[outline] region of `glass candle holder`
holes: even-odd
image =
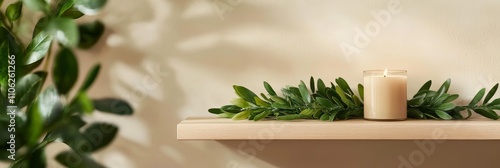
[[[389,70],[368,70],[364,71],[364,118],[368,120],[406,120],[407,116],[407,71],[403,70]]]

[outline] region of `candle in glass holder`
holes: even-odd
[[[407,75],[405,70],[388,70],[372,70],[364,71],[364,118],[370,120],[405,120],[407,117]]]

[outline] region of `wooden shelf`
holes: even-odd
[[[500,122],[481,118],[458,121],[414,120],[398,121],[369,121],[360,119],[330,122],[314,120],[304,120],[284,121],[268,120],[255,122],[246,120],[240,121],[235,121],[230,119],[203,117],[192,117],[180,122],[177,126],[177,140],[253,140],[257,139],[276,140],[404,140],[427,139],[464,140],[500,140]]]

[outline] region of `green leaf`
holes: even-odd
[[[232,119],[235,120],[241,120],[248,119],[251,113],[251,111],[250,110],[246,110],[244,111],[243,111],[235,115],[234,115]]]
[[[318,93],[323,96],[326,96],[326,87],[322,79],[318,79],[317,83]]]
[[[21,17],[22,11],[22,6],[23,6],[21,1],[18,1],[8,6],[5,13],[6,13],[6,17],[12,22],[17,20]]]
[[[60,153],[56,156],[56,160],[61,164],[67,167],[76,168],[103,168],[105,167],[101,165],[94,161],[93,159],[86,155],[81,155],[76,153],[72,151],[66,151]]]
[[[242,111],[243,111],[243,109],[235,105],[224,105],[226,106],[222,106],[221,109],[223,112],[232,113],[238,113]]]
[[[453,94],[451,95],[444,100],[443,103],[449,103],[459,98],[459,95],[457,94]]]
[[[257,97],[257,95],[248,89],[242,86],[240,86],[234,85],[233,87],[237,95],[242,98],[248,102],[255,104],[254,96],[255,97]]]
[[[27,7],[32,9],[33,10],[45,12],[47,14],[48,14],[50,9],[48,1],[44,0],[22,0]]]
[[[73,19],[67,18],[55,18],[52,23],[54,24],[55,31],[55,38],[62,44],[67,47],[74,47],[78,45],[80,36],[77,24],[76,23]]]
[[[421,93],[419,92],[424,91],[429,90],[432,84],[432,81],[430,80],[428,81],[421,87],[417,93]]]
[[[301,111],[300,114],[300,115],[309,117],[312,116],[315,112],[315,110],[309,109],[305,109]]]
[[[279,104],[286,105],[288,105],[288,102],[284,99],[280,97],[276,96],[271,96],[270,99]]]
[[[30,104],[36,97],[37,93],[39,89],[42,85],[45,78],[47,74],[46,72],[37,72],[39,73],[29,74],[27,75],[22,77],[17,81],[16,86],[16,97],[17,107],[21,109],[22,108]]]
[[[423,95],[421,95],[412,99],[408,101],[408,105],[411,106],[413,106],[417,107],[422,105],[425,101],[425,94]]]
[[[341,98],[342,102],[343,102],[350,107],[353,107],[354,106],[353,102],[349,100],[346,96],[344,92],[339,85],[335,87],[336,91],[336,92]]]
[[[321,121],[325,121],[329,120],[329,116],[331,116],[327,113],[323,113],[320,118]]]
[[[304,82],[302,80],[301,83],[299,85],[299,90],[302,98],[304,102],[309,103],[311,103],[311,97],[307,88]]]
[[[98,13],[105,4],[106,4],[107,0],[79,0],[75,3],[74,7],[80,11],[81,12],[87,15],[94,15]]]
[[[457,106],[455,104],[451,103],[444,103],[446,104],[442,104],[437,108],[440,110],[444,111],[448,111],[453,109]]]
[[[351,95],[353,94],[353,92],[348,84],[344,79],[340,77],[341,78],[337,78],[336,81],[336,82],[341,89],[345,92]]]
[[[44,58],[48,51],[52,41],[53,37],[48,33],[44,31],[41,31],[35,36],[31,42],[27,47],[24,53],[24,59],[23,63],[26,65],[34,64],[35,63],[42,60]]]
[[[219,108],[210,108],[208,111],[213,114],[221,114],[224,112]]]
[[[75,8],[71,8],[67,10],[60,16],[62,17],[74,19],[77,19],[83,16],[84,16],[84,14],[76,9]]]
[[[480,90],[475,96],[469,104],[469,106],[473,106],[480,102],[483,97],[485,93],[485,88],[484,88]]]
[[[334,108],[335,106],[331,101],[325,98],[319,97],[315,99],[317,100],[316,101],[322,106],[328,108]]]
[[[50,26],[51,20],[49,19],[50,18],[46,16],[41,18],[40,18],[37,22],[34,29],[33,33],[32,38],[35,38],[39,33],[40,32],[44,30],[48,30],[49,24]]]
[[[28,107],[27,118],[27,124],[28,122],[27,129],[28,135],[27,144],[31,146],[32,145],[36,144],[39,138],[42,134],[44,128],[50,126],[57,121],[62,117],[62,105],[59,99],[59,96],[56,89],[52,86],[50,86],[43,91],[43,92],[39,94],[35,102]]]
[[[258,97],[256,97],[254,98],[257,105],[263,107],[268,107],[271,105]]]
[[[99,21],[94,21],[94,22],[82,24],[78,26],[78,27],[80,34],[80,39],[78,47],[85,49],[86,49],[90,48],[96,44],[103,34],[104,32],[105,27],[103,23]]]
[[[263,119],[267,117],[270,113],[270,111],[263,111],[265,112],[260,113],[255,116],[254,121],[258,121]]]
[[[100,70],[100,64],[95,64],[90,70],[87,74],[87,75],[84,82],[83,83],[80,89],[80,91],[87,91],[94,82],[98,75]]]
[[[483,105],[487,104],[489,101],[495,94],[498,88],[499,84],[497,83],[488,93],[484,100]]]
[[[487,105],[489,106],[493,106],[500,105],[500,98],[493,100],[492,102]]]
[[[473,109],[476,113],[481,115],[487,118],[495,120],[498,120],[499,118],[498,114],[492,110],[488,109],[478,108],[477,109]]]
[[[299,114],[293,114],[289,115],[279,116],[275,119],[280,120],[289,120],[302,119],[302,116]]]
[[[58,7],[57,16],[61,16],[68,10],[72,8],[76,1],[77,0],[60,0],[58,4]]]
[[[424,114],[420,111],[417,109],[413,108],[409,108],[407,112],[408,116],[411,118],[423,119],[424,118]]]
[[[316,89],[315,91],[315,81],[313,77],[311,75],[310,80],[310,84],[311,92],[314,93],[315,93]]]
[[[362,101],[364,101],[364,86],[362,84],[358,84],[358,89],[359,95]]]
[[[133,108],[125,101],[120,99],[112,98],[105,98],[101,99],[97,99],[93,100],[93,102],[95,109],[101,112],[116,114],[121,115],[132,115],[133,113]]]
[[[338,113],[338,111],[334,111],[331,115],[330,113],[329,119],[330,121],[334,121],[336,117],[336,116]]]
[[[441,119],[448,120],[452,119],[452,118],[449,114],[444,111],[440,110],[437,110],[435,111],[436,113]]]
[[[451,79],[447,79],[441,86],[438,90],[437,92],[438,94],[437,98],[438,97],[439,97],[445,93],[447,93],[449,89],[451,83]]]
[[[242,108],[246,108],[250,106],[248,102],[247,103],[244,99],[240,98],[236,98],[232,100],[231,99],[230,103],[237,106]]]
[[[217,115],[222,118],[230,118],[234,117],[235,114],[233,113],[229,113],[225,112]]]
[[[78,78],[79,71],[78,68],[78,63],[74,54],[71,50],[67,48],[62,48],[56,56],[53,67],[53,81],[60,94],[65,95],[69,93]]]
[[[19,160],[13,164],[12,163],[11,168],[29,168],[33,167],[40,168],[46,168],[47,166],[46,160],[47,161],[45,154],[45,147],[43,147],[35,150],[31,153],[23,158],[23,160]]]
[[[88,113],[86,114],[91,114],[94,110],[94,106],[92,101],[88,96],[86,92],[79,92],[76,97],[76,102],[78,102],[79,106],[83,112]]]
[[[274,96],[278,95],[276,93],[269,83],[264,81],[264,86],[266,90],[269,94],[269,95]]]
[[[88,144],[86,148],[90,147],[92,149],[89,151],[93,152],[97,151],[109,145],[115,138],[118,132],[118,127],[112,124],[106,123],[93,123],[87,128],[82,132],[82,136],[85,137],[86,141]],[[82,149],[82,151],[87,150],[89,149]]]

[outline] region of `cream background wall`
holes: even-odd
[[[183,142],[176,141],[176,124],[188,116],[209,116],[207,109],[225,104],[235,96],[231,86],[235,84],[242,85],[259,92],[263,91],[262,81],[267,81],[275,87],[296,84],[301,80],[306,80],[312,75],[330,82],[341,75],[353,85],[362,82],[362,71],[369,69],[408,69],[409,95],[413,94],[425,81],[431,79],[438,85],[451,77],[453,81],[450,92],[460,93],[461,100],[469,99],[482,87],[491,87],[500,80],[500,56],[500,2],[492,0],[476,1],[413,1],[409,0],[391,1],[375,1],[359,0],[343,1],[321,0],[144,0],[110,0],[103,12],[95,17],[103,20],[108,27],[104,38],[92,51],[78,51],[82,72],[86,72],[96,61],[104,64],[103,71],[90,92],[93,97],[119,96],[130,101],[135,108],[136,114],[132,117],[116,117],[97,113],[90,120],[102,120],[117,123],[121,129],[119,137],[109,148],[98,153],[95,158],[109,167],[125,168],[146,167],[404,167],[401,160],[407,160],[414,167],[497,167],[500,143],[495,141],[446,141],[442,143],[415,141],[294,141],[248,142],[244,141],[216,142],[209,141]],[[342,51],[341,44],[354,46],[356,53],[349,55]],[[49,151],[50,157],[66,146],[62,145],[51,145]],[[355,45],[361,31],[368,36]],[[251,151],[249,155],[236,149]],[[62,167],[51,162],[50,167]]]

